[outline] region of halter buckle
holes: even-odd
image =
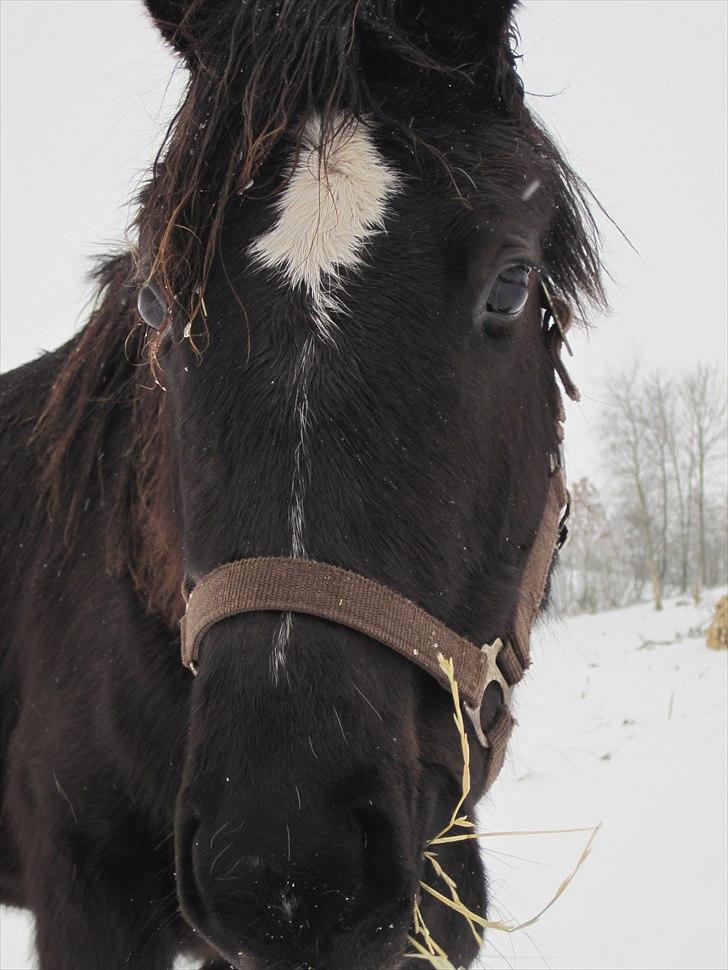
[[[491,745],[483,730],[481,720],[481,710],[486,691],[489,685],[494,682],[498,684],[501,690],[504,707],[509,710],[513,688],[506,681],[497,663],[497,658],[504,645],[500,638],[496,638],[491,644],[485,643],[480,650],[487,658],[486,677],[480,702],[477,707],[472,707],[464,702],[463,707],[470,718],[479,741],[485,749],[489,749]]]

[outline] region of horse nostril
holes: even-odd
[[[403,891],[405,896],[409,897],[406,868],[402,864],[402,843],[396,827],[390,817],[385,813],[369,808],[356,812],[361,835],[361,860],[364,894],[362,902],[364,909],[377,909],[383,905],[392,913],[395,902]]]
[[[201,821],[195,811],[185,813],[177,823],[176,846],[176,875],[179,899],[182,909],[189,921],[196,925],[202,924],[207,914],[207,907],[205,903],[200,868],[201,858],[199,836]]]

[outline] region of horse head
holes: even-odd
[[[544,290],[570,303],[599,294],[598,262],[580,184],[526,108],[512,50],[514,2],[295,0],[147,0],[151,14],[190,72],[187,93],[143,197],[139,221],[139,303],[165,404],[172,445],[174,518],[187,592],[223,562],[271,556],[336,564],[393,589],[477,644],[489,643],[512,628],[524,571],[547,501],[549,463],[558,449],[559,400],[552,351],[544,337]],[[418,888],[433,877],[425,852],[462,796],[463,758],[450,695],[421,669],[360,631],[302,613],[267,611],[230,616],[210,628],[201,640],[175,824],[178,896],[186,918],[231,964],[241,967],[401,967],[416,903],[430,931],[457,965],[471,960],[478,947],[467,923]],[[486,911],[486,883],[476,841],[460,840],[438,847],[438,858],[471,911]],[[488,754],[469,723],[471,788],[461,812],[471,814],[485,787]],[[505,700],[497,688],[484,699],[480,724],[485,732]]]

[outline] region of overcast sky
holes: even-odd
[[[726,359],[726,3],[713,0],[525,0],[519,20],[523,53],[522,72],[533,106],[567,148],[572,161],[640,252],[637,257],[614,231],[607,232],[607,261],[615,281],[609,289],[614,312],[608,320],[595,319],[592,334],[575,338],[574,373],[585,397],[582,406],[570,409],[567,433],[570,476],[588,474],[599,480],[598,420],[609,404],[601,404],[603,376],[638,352],[646,364],[678,368],[698,359]],[[119,241],[129,218],[129,204],[182,87],[181,72],[169,82],[173,61],[146,20],[141,0],[2,0],[2,247],[0,360],[4,371],[65,340],[79,324],[87,290],[82,279],[90,256]]]

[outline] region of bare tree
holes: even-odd
[[[660,585],[664,588],[668,570],[668,546],[670,526],[671,493],[670,456],[669,440],[673,431],[673,385],[660,372],[654,372],[640,389],[636,406],[640,408],[646,442],[646,449],[651,462],[654,479],[655,501],[654,519],[656,565],[659,572]]]
[[[573,540],[563,555],[559,589],[567,609],[592,611],[621,605],[641,599],[648,585],[656,608],[661,610],[664,597],[671,591],[685,593],[691,586],[697,597],[704,586],[723,584],[728,576],[728,511],[726,471],[726,375],[715,365],[699,364],[683,375],[671,376],[657,370],[646,376],[635,363],[627,371],[612,376],[606,390],[613,406],[604,415],[600,430],[604,446],[604,501],[592,482],[585,479],[572,484]]]
[[[648,411],[645,406],[644,383],[640,375],[638,365],[634,365],[628,373],[614,376],[608,383],[608,393],[614,407],[603,421],[602,431],[606,449],[607,469],[621,492],[621,500],[626,505],[625,518],[634,521],[643,544],[646,566],[650,579],[656,610],[662,609],[664,572],[661,567],[661,551],[652,484],[651,446]]]
[[[596,488],[586,477],[570,485],[571,503],[571,514],[570,531],[572,537],[561,558],[564,579],[561,584],[561,600],[566,609],[570,610],[594,612],[610,601],[609,576],[613,556],[609,550],[609,528],[605,513]]]
[[[678,410],[680,403],[680,394],[674,382],[669,383],[669,393],[664,393],[664,381],[659,384],[663,391],[656,394],[655,404],[660,431],[664,438],[669,461],[673,491],[673,505],[676,511],[678,563],[678,586],[681,593],[687,593],[690,579],[690,549],[693,501],[693,486],[695,466],[695,452],[684,422],[678,420]]]
[[[706,507],[708,499],[708,476],[713,466],[725,456],[726,440],[726,401],[725,378],[717,366],[699,363],[682,380],[682,399],[685,412],[685,418],[694,451],[695,499],[697,518],[697,560],[695,578],[697,595],[713,577],[708,567],[708,548],[706,518]]]

